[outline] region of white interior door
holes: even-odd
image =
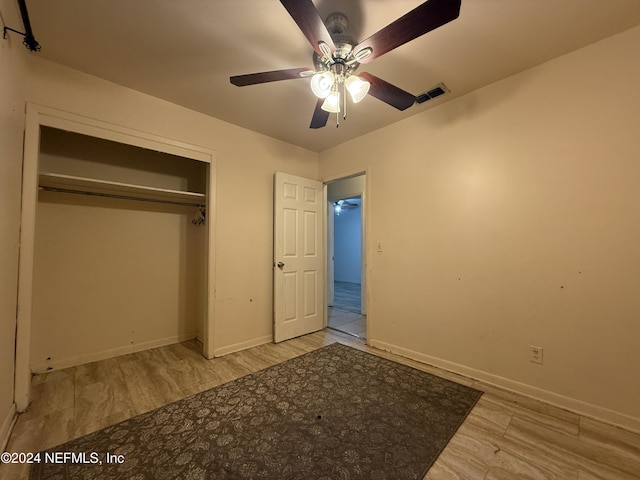
[[[274,341],[278,342],[320,330],[324,327],[324,297],[325,279],[323,251],[323,184],[318,181],[277,172],[274,181]]]

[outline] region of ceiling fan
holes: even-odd
[[[349,199],[342,199],[335,202],[334,201],[334,206],[339,206],[346,209],[352,208],[356,208],[360,205],[359,204]]]
[[[352,209],[357,208],[359,207],[359,203],[352,201],[349,199],[343,199],[333,202],[334,210],[336,215],[339,215],[342,210]]]
[[[263,72],[230,77],[230,82],[237,87],[290,79],[311,77],[311,89],[318,99],[309,128],[323,128],[326,124],[330,113],[335,113],[338,120],[342,96],[344,118],[346,118],[347,92],[354,103],[358,103],[368,94],[400,110],[404,110],[415,104],[416,96],[369,73],[354,74],[360,64],[367,63],[384,54],[459,17],[461,0],[428,0],[411,11],[359,43],[345,33],[348,21],[343,13],[333,13],[323,22],[312,0],[280,0],[314,49],[314,69],[300,68]]]

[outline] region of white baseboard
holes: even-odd
[[[273,337],[270,335],[266,335],[268,336],[259,337],[251,340],[230,345],[216,348],[214,348],[214,357],[222,356],[244,350],[250,348],[269,343],[273,341]]]
[[[190,340],[196,338],[197,333],[189,333],[135,344],[119,347],[98,352],[93,352],[64,359],[31,365],[31,371],[34,373],[43,373],[49,371],[61,369],[93,362],[128,354]]]
[[[640,433],[640,418],[634,417],[599,406],[506,378],[418,352],[381,341],[369,340],[369,345],[376,348],[396,354],[457,374],[531,398],[565,409],[584,416]]]
[[[17,417],[16,405],[13,402],[10,407],[8,412],[4,416],[0,425],[0,453],[5,451],[12,431],[16,421]]]

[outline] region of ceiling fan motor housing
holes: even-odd
[[[331,70],[336,73],[345,75],[356,70],[359,65],[359,62],[351,62],[347,63],[355,45],[359,44],[352,36],[345,33],[348,26],[348,18],[343,13],[335,12],[326,17],[325,24],[335,46],[335,50],[329,59],[325,56],[321,56],[314,52],[313,59],[315,67],[319,71]]]
[[[339,12],[334,12],[329,15],[325,20],[325,25],[331,36],[333,37],[334,34],[344,34],[346,31],[349,24],[348,19],[343,13]]]

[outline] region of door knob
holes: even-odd
[[[284,265],[285,265],[284,263],[280,261],[280,262],[277,263],[278,268],[283,269]]]

